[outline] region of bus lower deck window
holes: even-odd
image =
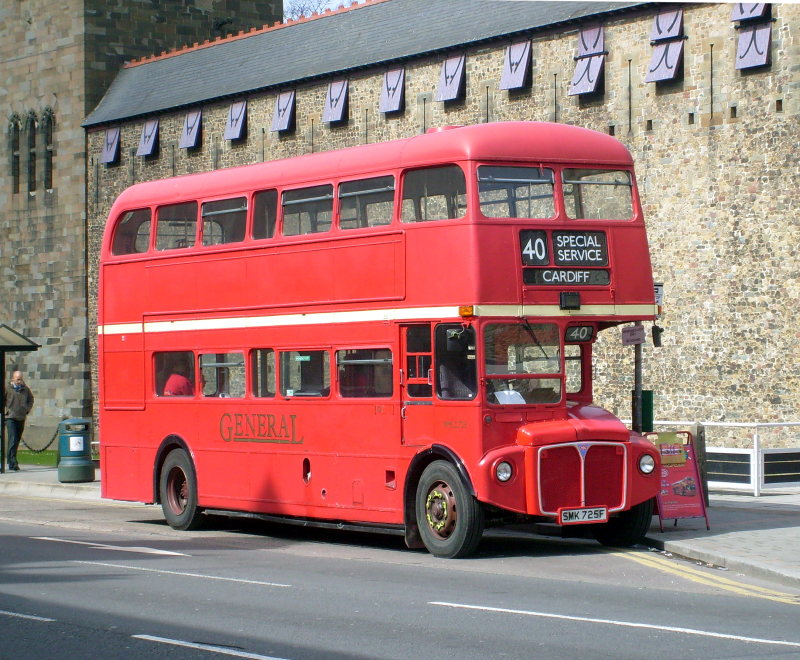
[[[256,349],[251,352],[251,386],[254,397],[275,397],[276,364],[275,366],[275,351],[272,349]]]
[[[194,356],[191,351],[168,351],[154,354],[155,389],[157,396],[193,396],[194,392],[195,371]]]
[[[436,382],[436,391],[439,398],[447,400],[471,400],[477,395],[476,339],[474,329],[459,325],[437,325],[435,334]]]
[[[336,356],[338,374],[339,392],[342,397],[349,398],[376,397],[390,397],[392,393],[392,357],[390,349],[349,349],[337,351]]]
[[[280,372],[281,394],[288,397],[327,397],[330,393],[330,358],[327,351],[319,350],[306,350],[304,351],[286,351],[280,353]]]
[[[200,370],[202,393],[203,397],[220,397],[243,398],[245,393],[245,379],[244,356],[240,353],[209,353],[200,355]]]

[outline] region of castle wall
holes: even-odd
[[[612,17],[605,23],[606,59],[604,93],[586,98],[567,95],[577,47],[577,33],[554,31],[532,35],[533,81],[530,89],[511,93],[498,89],[506,43],[467,49],[466,99],[452,104],[433,101],[443,56],[422,57],[406,62],[405,111],[393,116],[377,112],[384,67],[352,73],[349,78],[349,122],[335,128],[320,122],[328,81],[297,85],[297,131],[284,137],[270,131],[277,89],[248,96],[248,138],[240,145],[222,139],[229,101],[203,106],[203,147],[191,153],[177,147],[185,111],[160,116],[160,156],[149,160],[134,156],[144,121],[132,121],[122,124],[122,163],[111,167],[99,164],[103,130],[89,131],[88,209],[90,318],[95,319],[96,255],[106,215],[116,194],[137,181],[225,167],[413,135],[432,126],[510,120],[542,120],[574,124],[616,135],[634,154],[651,243],[655,280],[665,285],[663,348],[645,347],[644,387],[655,391],[656,419],[731,422],[800,421],[800,354],[794,304],[800,297],[797,206],[800,165],[794,146],[799,134],[800,4],[772,4],[772,52],[769,66],[738,72],[734,66],[738,37],[729,4],[688,4],[684,6],[684,76],[678,82],[644,83],[652,49],[649,39],[654,10]],[[633,386],[633,350],[621,346],[620,329],[610,329],[597,342],[596,400],[624,418],[630,417],[630,391]],[[798,446],[798,434],[784,431],[761,437],[769,444]],[[710,441],[742,443],[744,435],[725,431]]]
[[[0,147],[0,301],[0,320],[42,346],[35,352],[6,355],[8,371],[20,368],[37,398],[24,439],[33,447],[43,446],[54,436],[58,422],[64,417],[91,416],[90,347],[87,311],[86,210],[86,134],[81,124],[115,75],[123,60],[281,20],[282,1],[200,0],[178,3],[155,3],[127,0],[1,0],[0,5],[0,112],[4,122]],[[12,126],[19,126],[19,149],[14,149]],[[47,139],[47,122],[52,120],[52,139]]]

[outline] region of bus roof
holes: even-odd
[[[289,158],[136,184],[122,193],[115,204],[130,208],[197,198],[205,198],[280,185],[296,186],[326,179],[351,178],[368,173],[464,160],[590,163],[594,166],[603,165],[627,167],[632,166],[632,158],[626,147],[615,138],[595,131],[570,125],[542,122],[501,122],[466,126],[430,128],[427,133],[408,138]]]

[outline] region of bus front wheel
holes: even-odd
[[[422,474],[417,488],[416,501],[416,517],[420,535],[425,546],[433,556],[445,558],[465,557],[473,553],[481,539],[484,526],[484,515],[480,504],[468,491],[456,469],[451,463],[439,460],[432,463],[426,467]]]
[[[195,473],[190,458],[183,449],[175,449],[169,453],[163,464],[159,482],[160,497],[163,513],[168,524],[173,528],[179,530],[188,530],[197,529],[203,522],[202,510],[197,507],[197,489]]]
[[[605,546],[618,547],[626,547],[634,545],[642,541],[650,526],[654,508],[654,500],[650,499],[637,505],[615,517],[610,519],[609,522],[592,526],[592,533],[595,539]]]

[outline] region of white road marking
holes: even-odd
[[[45,622],[55,622],[56,620],[51,618],[41,617],[33,615],[28,615],[4,610],[0,610],[0,615],[23,619],[30,620]]]
[[[172,575],[184,577],[189,577],[238,583],[262,586],[288,588],[293,585],[287,584],[270,582],[218,576],[168,570],[149,568],[101,562],[85,561],[80,561],[76,560],[72,563],[130,570],[134,571],[149,572],[159,574]]]
[[[29,537],[35,540],[40,540],[57,542],[82,545],[98,549],[125,552],[130,552],[142,554],[150,554],[170,556],[191,556],[187,554],[147,547],[131,546],[116,546],[98,543],[56,538],[52,537]]]
[[[219,646],[191,642],[148,635],[132,635],[132,638],[194,649],[218,653],[243,658],[248,658],[256,660],[285,660],[285,659],[257,654]]]
[[[611,625],[624,627],[648,629],[722,639],[752,643],[786,646],[800,648],[800,642],[796,642],[748,637],[687,628],[595,618],[555,614],[551,613],[501,608],[445,602],[429,602],[428,605],[510,614],[592,623]]]

